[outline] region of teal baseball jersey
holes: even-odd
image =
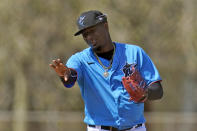
[[[71,56],[67,62],[67,67],[74,69],[77,73],[77,80],[85,106],[85,117],[84,122],[90,125],[99,125],[112,126],[117,128],[121,130],[126,129],[135,125],[145,122],[144,113],[144,103],[137,103],[129,100],[130,96],[123,86],[122,81],[122,77],[127,76],[131,74],[131,65],[135,65],[135,68],[139,71],[145,82],[148,87],[150,84],[161,80],[160,76],[155,66],[149,57],[144,51],[143,49],[138,46],[134,45],[120,43],[114,42],[115,46],[115,53],[113,58],[112,67],[107,71],[108,75],[105,76],[106,71],[103,67],[98,61],[91,48],[88,48],[82,51]],[[107,67],[110,66],[110,61],[103,58],[99,57],[100,61]]]

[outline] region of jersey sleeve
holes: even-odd
[[[81,78],[82,74],[82,68],[81,70],[82,66],[82,65],[78,56],[78,54],[75,54],[71,56],[68,60],[66,64],[67,67],[73,69],[71,70],[75,70],[77,73],[77,81],[81,79],[82,77]],[[71,85],[74,85],[72,82]]]
[[[140,51],[138,53],[138,61],[137,59],[138,63],[137,64],[139,65],[139,69],[140,73],[146,82],[146,83],[148,86],[153,83],[159,81],[161,81],[161,78],[158,71],[156,67],[150,58],[142,48],[140,48]]]

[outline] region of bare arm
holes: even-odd
[[[161,84],[158,80],[158,82],[156,82],[152,84],[148,87],[148,99],[150,100],[154,100],[161,99],[163,95],[163,89]]]

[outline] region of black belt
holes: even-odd
[[[135,128],[141,127],[143,125],[141,124],[137,124],[137,125],[123,130],[118,130],[117,128],[109,126],[101,126],[101,129],[113,131],[124,131],[129,130],[134,127]],[[97,126],[93,125],[87,125],[90,127],[94,127],[95,128]]]

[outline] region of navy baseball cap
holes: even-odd
[[[77,24],[79,31],[74,34],[74,36],[80,35],[83,31],[84,30],[88,28],[96,25],[103,22],[107,22],[107,18],[105,14],[101,13],[100,11],[92,10],[91,11],[83,12],[79,17],[77,20]]]

